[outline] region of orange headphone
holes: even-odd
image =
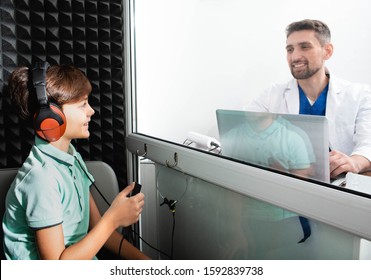
[[[57,141],[64,134],[66,127],[66,119],[64,114],[59,106],[55,104],[49,102],[47,97],[46,90],[46,72],[49,67],[50,66],[48,62],[37,62],[32,70],[32,79],[34,88],[35,88],[38,101],[39,110],[35,113],[33,121],[34,127],[39,137],[47,141],[52,142]]]

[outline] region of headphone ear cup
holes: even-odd
[[[41,110],[35,114],[34,119],[34,126],[36,133],[37,131],[38,136],[47,141],[52,142],[59,140],[63,135],[66,129],[66,119],[64,114],[58,105],[51,103],[48,107],[39,109]]]

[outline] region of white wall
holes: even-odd
[[[286,61],[285,42],[285,28],[289,23],[306,18],[320,19],[328,24],[332,32],[332,40],[335,47],[335,52],[328,65],[336,75],[349,80],[371,84],[371,18],[369,14],[371,2],[367,0],[314,0],[303,2],[291,0],[262,0],[258,1],[238,0],[135,0],[136,57],[138,112],[138,132],[181,143],[185,140],[188,131],[195,131],[212,136],[217,137],[215,110],[221,108],[242,109],[242,106],[272,83],[285,81],[291,77]]]

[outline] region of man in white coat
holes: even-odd
[[[286,83],[273,85],[246,107],[247,110],[256,111],[264,111],[278,113],[326,115],[329,125],[329,143],[331,150],[329,155],[330,163],[330,174],[332,178],[348,172],[361,173],[371,170],[371,88],[366,85],[352,83],[338,78],[331,74],[325,66],[325,62],[333,55],[333,48],[330,31],[326,24],[317,20],[303,20],[289,25],[286,30],[287,39],[286,41],[287,61],[294,79]]]

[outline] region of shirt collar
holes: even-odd
[[[37,136],[35,136],[35,146],[41,151],[45,154],[57,161],[62,162],[63,162],[68,165],[73,165],[74,163],[77,152],[71,143],[69,146],[68,152],[65,152],[58,149],[46,141]]]
[[[262,139],[269,137],[272,134],[278,129],[280,128],[281,124],[278,123],[280,118],[279,118],[272,120],[272,122],[267,128],[262,131],[258,132],[253,129],[248,123],[247,125],[249,126],[249,130],[251,134],[252,137],[254,137]]]

